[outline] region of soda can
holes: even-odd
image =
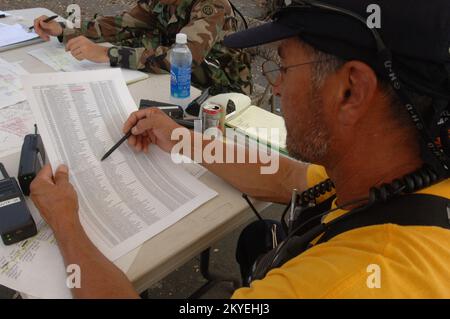
[[[221,106],[217,104],[207,104],[202,107],[201,115],[202,125],[202,129],[204,133],[208,129],[214,127],[220,129],[222,133],[224,132],[225,116],[225,109]]]

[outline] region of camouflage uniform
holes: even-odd
[[[97,16],[91,21],[84,21],[80,30],[64,29],[64,42],[81,34],[97,42],[110,42],[117,46],[109,50],[109,54],[111,62],[121,67],[142,70],[155,73],[165,73],[170,70],[169,53],[170,47],[174,44],[176,34],[180,32],[187,34],[188,38],[188,44],[193,56],[193,85],[203,88],[214,86],[219,92],[223,89],[247,94],[251,94],[251,82],[250,59],[247,53],[234,49],[226,48],[222,43],[225,36],[235,31],[237,23],[228,0],[179,0],[178,4],[167,5],[154,0],[140,0],[134,8],[115,17],[107,17]]]

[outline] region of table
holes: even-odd
[[[221,179],[208,172],[199,179],[219,194],[216,198],[208,202],[171,227],[162,232],[125,256],[119,259],[116,263],[128,266],[125,272],[127,276],[132,282],[137,291],[142,292],[191,259],[222,238],[237,227],[249,221],[253,214],[239,192]],[[169,102],[169,85],[170,77],[166,75],[152,75],[147,79],[129,86],[129,90],[137,104],[143,98]],[[27,47],[23,47],[0,53],[0,57],[10,62],[22,61],[22,65],[29,73],[46,73],[55,71],[26,53],[32,49],[48,45],[44,42]],[[32,19],[43,14],[50,16],[55,14],[48,10],[41,8],[9,11],[9,13],[23,16],[30,24]],[[8,171],[17,174],[20,153],[16,153],[1,159]],[[266,208],[269,204],[255,201],[255,205],[258,210]],[[148,90],[155,86],[163,88],[162,90]],[[200,91],[193,89],[193,95],[198,95]],[[2,19],[2,23],[8,23],[7,19]]]

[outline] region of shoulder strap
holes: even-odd
[[[260,258],[255,265],[252,276],[252,280],[264,278],[269,270],[278,267],[311,247],[310,242],[322,234],[316,245],[322,243],[326,242],[338,235],[351,230],[368,226],[387,224],[395,224],[403,226],[435,226],[450,230],[450,200],[445,198],[429,195],[411,194],[393,198],[386,203],[375,204],[366,208],[358,208],[351,211],[331,222],[327,224],[318,224],[301,235],[297,236],[293,236],[280,244],[279,246]]]
[[[314,206],[306,208],[307,209],[300,208],[301,213],[296,210],[296,219],[293,224],[291,228],[292,229],[296,230],[297,233],[302,233],[320,224],[321,224],[321,220],[320,215],[330,210],[335,199],[336,199],[336,195],[334,194],[329,198],[322,202]],[[297,228],[301,225],[304,225],[300,228]],[[286,234],[289,231],[286,229]]]
[[[318,242],[323,243],[342,233],[358,228],[376,225],[389,224],[395,224],[403,226],[432,226],[444,228],[450,230],[450,200],[445,198],[431,195],[415,194],[410,194],[395,198],[386,203],[380,203],[358,212],[354,213],[350,212],[334,222],[330,223],[327,229]]]

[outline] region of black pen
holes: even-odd
[[[101,161],[103,161],[109,157],[119,146],[129,138],[132,134],[131,129],[127,134],[118,141],[102,158]]]
[[[44,20],[43,22],[46,23],[50,22],[58,17],[58,15],[53,15],[55,16],[52,16]],[[34,26],[30,26],[28,30],[30,31],[34,29]]]
[[[101,161],[103,161],[109,157],[118,147],[129,138],[132,134],[131,130],[115,144],[102,158]],[[194,128],[194,121],[192,120],[184,120],[174,119],[175,122],[187,128],[192,129]]]

